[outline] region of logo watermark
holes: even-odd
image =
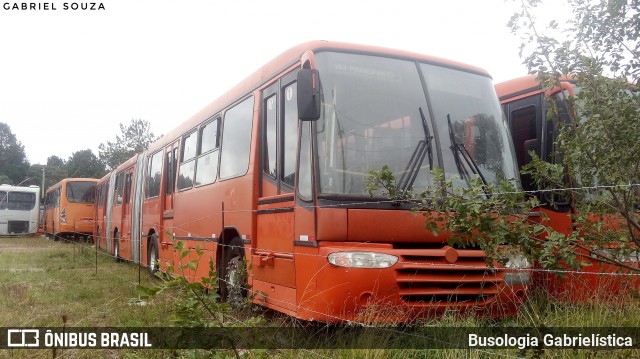
[[[39,347],[39,341],[40,333],[39,329],[7,329],[7,348],[20,348]]]

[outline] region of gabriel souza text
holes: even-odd
[[[1,4],[3,10],[32,11],[57,11],[58,9],[75,11],[76,10],[86,11],[97,10],[106,10],[105,5],[101,2],[65,2],[60,4],[53,2],[5,2]]]

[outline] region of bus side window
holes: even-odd
[[[282,117],[283,123],[283,171],[282,182],[293,187],[295,178],[296,157],[298,125],[297,94],[297,83],[293,82],[282,89],[283,109],[283,113]],[[286,192],[292,192],[286,186],[282,188]]]
[[[102,203],[102,185],[101,185],[96,188],[97,193],[97,202],[98,208]]]
[[[165,194],[170,195],[174,193],[175,183],[177,168],[178,148],[175,148],[166,153],[166,163],[165,178],[166,182],[165,187]]]
[[[196,166],[195,185],[197,186],[212,183],[216,180],[216,175],[218,164],[218,147],[219,119],[215,119],[215,120],[205,124],[201,128],[199,132],[200,139],[197,152],[198,156]]]
[[[277,172],[277,96],[275,93],[264,100],[264,107],[265,117],[264,124],[265,128],[263,149],[264,153],[263,160],[263,168],[265,173],[276,180]]]
[[[117,173],[116,179],[114,195],[115,196],[114,201],[114,205],[119,205],[122,203],[123,197],[124,177],[124,173],[122,172],[118,174]]]
[[[158,151],[158,152],[149,157],[148,170],[147,182],[146,189],[146,198],[151,198],[159,196],[160,192],[162,167],[162,157],[163,151]]]
[[[531,157],[528,151],[533,151],[540,157],[539,141],[537,137],[537,131],[536,127],[537,123],[536,111],[536,107],[532,105],[512,111],[510,115],[511,118],[513,139],[516,155],[519,170],[520,168],[531,161]],[[521,176],[524,191],[531,191],[537,188],[530,175]]]
[[[132,173],[127,173],[125,177],[124,197],[124,203],[129,203],[130,201],[130,196],[132,185]]]
[[[312,168],[311,139],[310,135],[311,129],[311,123],[307,121],[302,123],[301,127],[300,148],[300,161],[298,183],[298,192],[302,200],[311,201],[313,197],[312,187]]]
[[[182,190],[191,188],[194,182],[196,150],[197,140],[197,132],[194,131],[183,138],[182,155],[182,162],[181,160],[178,176],[178,182],[177,184],[178,190]]]
[[[108,180],[104,185],[104,201],[103,206],[105,211],[106,211],[108,207],[107,206],[109,203],[108,198],[109,192],[110,194],[109,187],[110,184]]]
[[[243,175],[247,172],[249,162],[251,143],[253,112],[253,98],[252,96],[226,111],[223,122],[220,161],[220,171],[219,175],[220,179],[226,179]]]
[[[8,197],[8,193],[3,191],[0,191],[0,210],[3,210],[7,208]]]

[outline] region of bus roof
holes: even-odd
[[[138,153],[137,153],[124,162],[120,164],[115,168],[112,170],[117,173],[121,172],[121,171],[130,167],[136,164],[137,161],[140,154]],[[109,173],[104,176],[104,177],[99,180],[101,181],[107,179],[110,175],[110,173]]]
[[[0,186],[0,190],[5,191],[12,192],[10,191],[16,192],[20,191],[25,192],[38,192],[39,190],[39,186],[32,185],[30,186],[17,186],[6,184],[1,184]]]
[[[46,192],[48,192],[63,184],[67,182],[93,182],[97,183],[99,179],[91,178],[66,178],[49,187]]]
[[[374,54],[406,59],[416,60],[441,66],[470,72],[490,77],[487,71],[481,68],[437,57],[401,50],[365,45],[325,41],[311,41],[292,47],[255,71],[238,84],[174,129],[169,132],[149,146],[149,154],[153,153],[168,143],[178,138],[204,121],[256,89],[286,69],[298,63],[303,55],[309,51],[316,53],[324,51],[340,51],[367,54]]]
[[[515,100],[519,98],[533,95],[533,94],[545,92],[546,90],[541,83],[537,75],[529,75],[512,79],[495,84],[495,89],[500,101],[504,102],[507,100]],[[569,81],[570,82],[574,81],[562,76],[561,82]],[[558,88],[554,88],[551,92],[553,93]]]

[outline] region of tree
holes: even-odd
[[[45,165],[35,164],[30,166],[29,173],[29,185],[35,185],[42,186],[42,176],[44,175],[45,180],[44,187],[44,191],[51,186],[59,182],[64,179],[70,176],[67,170],[66,162],[61,158],[55,155],[47,157],[47,164]]]
[[[29,168],[29,163],[26,157],[24,147],[12,132],[9,126],[5,123],[0,123],[0,175],[3,175],[10,179],[10,184],[19,185],[23,183],[27,178],[27,172]]]
[[[42,194],[48,188],[63,179],[68,177],[67,171],[65,167],[48,166],[46,165],[34,164],[30,166],[28,172],[28,176],[29,180],[24,183],[25,186],[30,185],[36,185],[40,187],[42,186],[42,182],[43,170],[44,168],[45,183],[43,191],[41,187]]]
[[[48,166],[63,167],[65,166],[65,161],[61,158],[55,155],[53,155],[49,157],[48,156],[46,165]]]
[[[73,153],[66,162],[66,166],[69,177],[99,178],[101,178],[106,173],[104,163],[98,159],[98,157],[89,149],[78,151]]]
[[[109,169],[113,169],[130,158],[137,153],[144,151],[157,137],[150,130],[150,122],[140,119],[132,119],[129,125],[120,124],[121,135],[116,135],[115,142],[107,141],[106,146],[103,142],[99,146],[99,159],[104,162]]]
[[[572,206],[575,210],[574,223],[578,224],[581,231],[574,231],[570,237],[571,243],[589,251],[591,255],[605,261],[625,265],[618,260],[627,258],[640,244],[640,221],[636,212],[640,197],[640,99],[633,84],[638,84],[640,73],[640,40],[637,31],[640,26],[640,0],[569,0],[573,18],[568,21],[566,30],[559,27],[565,22],[552,21],[546,33],[542,32],[536,17],[539,0],[520,0],[521,11],[513,16],[509,24],[513,32],[523,39],[521,51],[531,74],[537,74],[545,86],[550,88],[558,84],[561,77],[575,79],[579,90],[575,97],[566,99],[568,120],[561,126],[557,142],[561,163],[551,164],[542,161],[536,157],[528,170],[540,184],[549,184],[571,195]],[[561,29],[567,37],[561,42],[555,38]],[[615,251],[608,248],[612,242],[619,243]],[[566,181],[565,175],[572,180]]]
[[[426,216],[426,227],[436,233],[445,232],[444,238],[456,245],[479,245],[485,252],[489,260],[498,260],[511,252],[522,252],[545,268],[576,268],[584,264],[579,253],[585,250],[594,259],[632,270],[640,270],[626,262],[640,245],[640,218],[636,212],[640,198],[640,97],[629,83],[637,83],[640,72],[640,41],[636,31],[640,26],[640,0],[569,0],[573,15],[568,31],[561,32],[560,22],[553,21],[541,32],[534,13],[541,0],[518,0],[522,10],[513,16],[509,24],[513,32],[521,36],[523,42],[520,50],[531,73],[535,73],[548,88],[556,87],[562,77],[576,79],[580,90],[575,98],[567,98],[569,119],[559,130],[556,158],[561,158],[561,163],[549,164],[536,157],[528,170],[541,186],[552,186],[545,189],[571,194],[576,229],[568,237],[541,223],[531,223],[525,215],[537,205],[535,196],[527,199],[509,183],[486,184],[476,178],[469,182],[469,188],[458,188],[435,169],[435,186],[420,193],[406,193],[398,190],[396,179],[388,168],[372,172],[367,184],[370,194],[379,193],[381,187],[385,195],[400,204],[409,202]],[[551,116],[556,116],[561,112],[550,102]],[[565,41],[557,41],[558,36],[569,36]],[[619,244],[611,249],[612,242]]]

